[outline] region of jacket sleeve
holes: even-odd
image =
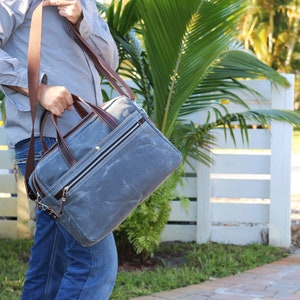
[[[79,30],[82,36],[89,44],[104,60],[108,65],[114,69],[118,68],[118,63],[119,63],[117,47],[115,42],[110,32],[109,28],[107,24],[100,16],[94,0],[87,0],[82,3],[83,7],[83,19],[81,22]]]

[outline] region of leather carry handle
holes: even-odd
[[[48,149],[43,140],[43,134],[45,125],[47,118],[51,115],[53,123],[55,127],[57,135],[57,141],[62,155],[63,155],[64,159],[70,167],[77,163],[77,160],[69,149],[62,134],[61,133],[58,126],[57,117],[49,111],[45,111],[41,119],[40,126],[40,138],[42,146],[45,153]],[[102,109],[85,101],[76,95],[72,94],[73,99],[74,101],[73,105],[76,111],[79,115],[82,118],[86,117],[90,112],[89,112],[83,108],[82,104],[88,108],[92,112],[105,122],[112,131],[119,125],[119,122],[114,119],[109,113]]]
[[[34,162],[34,126],[36,115],[37,95],[39,84],[40,56],[41,50],[42,28],[43,0],[34,11],[32,16],[29,40],[28,49],[28,87],[31,111],[32,128],[25,174],[25,184],[27,191],[27,195],[32,199],[36,198],[35,194],[32,192],[28,183],[29,178],[35,167]],[[69,23],[69,27],[77,41],[90,58],[95,65],[96,68],[120,94],[134,100],[134,94],[131,89],[118,74],[107,65],[101,57],[97,55],[85,41],[71,23]],[[58,146],[61,152],[68,163],[74,163],[74,158],[71,152],[65,142],[57,127],[58,139]],[[116,122],[106,111],[99,107],[92,107],[97,110],[97,116],[101,115],[101,119],[110,126],[115,122]],[[82,109],[79,114],[84,114]],[[53,118],[54,124],[56,123],[55,118]]]

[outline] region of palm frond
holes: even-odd
[[[246,109],[250,109],[244,100],[240,98],[236,92],[244,89],[245,90],[252,93],[255,96],[261,96],[254,90],[252,90],[241,82],[232,78],[218,78],[212,74],[208,74],[198,86],[192,94],[183,104],[179,112],[179,117],[184,116],[199,110],[205,110],[209,111],[212,107],[216,110],[218,106],[224,109],[223,103],[231,102],[237,104]]]
[[[250,52],[245,50],[229,50],[231,51],[226,51],[221,54],[213,68],[211,73],[214,78],[217,79],[216,76],[220,78],[228,78],[230,77],[238,79],[251,79],[266,78],[275,84],[278,84],[285,87],[289,87],[289,82],[277,72],[273,69],[266,65]],[[210,75],[208,73],[208,78]]]
[[[285,87],[289,87],[289,82],[277,72],[261,62],[251,53],[241,50],[234,49],[226,51],[220,55],[220,56],[212,66],[211,70],[206,75],[190,97],[185,101],[180,110],[179,115],[181,117],[197,110],[202,110],[209,109],[210,106],[214,106],[214,110],[220,102],[229,101],[239,105],[249,110],[247,103],[235,92],[243,90],[248,92],[258,99],[258,98],[263,99],[264,95],[259,94],[256,90],[250,88],[237,79],[252,79],[267,78],[275,84],[279,84]]]
[[[261,109],[259,110],[250,110],[239,113],[228,113],[219,117],[215,122],[201,124],[196,124],[192,122],[186,123],[177,123],[173,136],[171,140],[182,153],[185,161],[186,161],[187,157],[191,157],[207,165],[214,163],[213,157],[209,155],[211,148],[216,144],[216,138],[210,130],[217,128],[223,128],[225,139],[231,139],[235,145],[236,141],[236,132],[235,128],[239,128],[240,136],[245,145],[249,145],[249,139],[248,132],[250,124],[259,124],[264,128],[270,128],[272,122],[280,122],[300,127],[300,112],[275,109]]]
[[[263,125],[264,125],[271,121],[274,121],[282,123],[290,124],[296,127],[300,127],[300,112],[298,111],[287,110],[275,109],[259,109],[255,110],[251,110],[244,112],[243,113],[244,116],[246,120],[252,120],[258,122]]]
[[[181,152],[183,156],[183,161],[188,162],[187,158],[194,158],[199,161],[203,163],[208,165],[214,162],[210,154],[211,146],[215,145],[215,136],[208,131],[204,128],[192,122],[189,123],[177,123],[174,135],[173,135],[171,140]]]
[[[155,0],[138,1],[139,10],[144,23],[143,36],[152,74],[154,87],[155,119],[159,127],[166,135],[170,136],[172,126],[175,122],[181,106],[192,93],[204,77],[212,63],[227,48],[235,30],[235,23],[244,10],[246,2],[241,0],[217,1],[207,1],[191,0],[182,4],[182,0],[163,1]]]
[[[214,122],[205,124],[203,125],[204,131],[208,131],[215,128],[219,127],[223,127],[225,129],[229,129],[230,135],[233,141],[235,142],[235,138],[232,124],[236,123],[239,125],[241,136],[244,142],[249,142],[248,137],[248,126],[252,124],[259,124],[263,127],[269,127],[272,121],[289,124],[298,127],[300,126],[300,112],[296,111],[285,110],[275,109],[258,109],[256,110],[249,110],[244,112],[236,113],[230,113],[221,117]]]

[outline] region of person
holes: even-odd
[[[100,82],[100,77],[94,65],[73,38],[68,27],[68,20],[74,25],[89,44],[105,61],[108,65],[115,69],[118,64],[118,55],[116,45],[112,37],[107,24],[99,15],[95,0],[44,0],[42,34],[41,57],[35,135],[35,162],[43,156],[43,149],[40,144],[38,122],[44,110],[48,110],[59,117],[59,126],[62,133],[66,133],[79,121],[79,117],[73,107],[72,93],[96,105],[100,105],[102,101]],[[90,247],[83,247],[58,223],[46,213],[37,209],[36,214],[36,230],[22,295],[22,300],[60,300],[64,299],[103,300],[108,299],[114,286],[117,272],[117,253],[114,238],[112,233],[95,245]],[[5,129],[10,141],[11,146],[15,148],[16,162],[20,171],[24,175],[31,131],[31,126],[30,104],[28,96],[27,66],[28,40],[32,13],[41,0],[0,0],[0,84],[5,96],[5,104],[6,114]],[[49,119],[44,131],[44,140],[48,147],[56,143],[56,135],[54,127]]]

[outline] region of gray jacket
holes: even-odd
[[[6,96],[5,101],[7,118],[5,128],[12,147],[19,141],[29,138],[31,133],[31,120],[29,98],[6,87],[6,85],[17,86],[27,88],[27,51],[31,17],[34,9],[40,0],[0,0],[0,84]],[[59,15],[56,7],[44,7],[43,18],[40,78],[46,73],[48,80],[48,85],[56,85],[65,86],[71,93],[75,94],[89,102],[99,105],[102,101],[99,75],[92,62],[73,39],[69,31],[66,20]],[[80,33],[92,47],[114,70],[118,64],[118,57],[116,45],[110,33],[107,25],[100,17],[94,0],[82,0],[83,14],[83,19],[80,26]],[[74,110],[65,112],[59,122],[62,133],[66,132],[78,122],[79,118]],[[45,129],[45,136],[56,137],[54,128],[49,119]],[[35,135],[39,136],[38,119],[35,126]],[[38,105],[37,118],[39,118],[43,110]]]

